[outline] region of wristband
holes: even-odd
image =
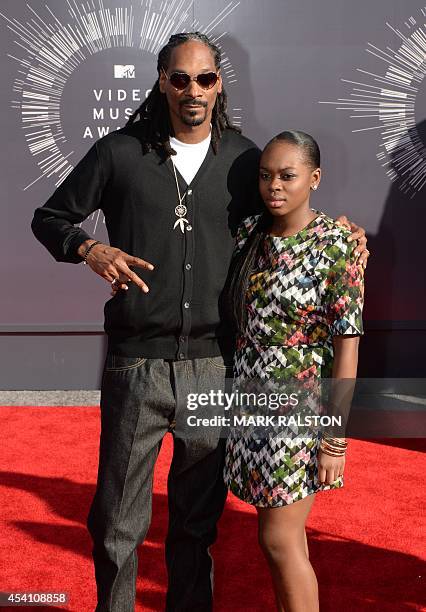
[[[98,244],[102,244],[102,242],[100,241],[96,241],[90,245],[86,250],[83,259],[83,263],[87,265],[87,257],[90,252],[94,246],[95,246]]]

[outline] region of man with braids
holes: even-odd
[[[113,295],[104,308],[108,347],[101,384],[101,432],[97,488],[88,518],[88,528],[93,539],[93,555],[98,594],[97,611],[129,612],[134,609],[137,571],[137,545],[143,541],[150,525],[153,470],[165,432],[174,431],[174,452],[168,480],[169,527],[166,542],[166,560],[168,575],[166,611],[207,612],[212,609],[212,559],[208,549],[216,539],[216,524],[222,512],[226,496],[223,480],[224,442],[217,433],[206,429],[198,437],[178,436],[174,425],[185,415],[187,394],[223,388],[233,352],[233,336],[220,305],[233,248],[235,232],[242,218],[256,212],[259,148],[232,126],[226,112],[226,96],[220,76],[220,50],[200,33],[174,34],[158,55],[158,77],[148,97],[129,119],[127,126],[98,140],[43,207],[36,209],[31,229],[58,262],[84,263],[113,285]],[[91,237],[78,225],[98,208],[104,212],[110,245],[102,244]],[[364,231],[354,226],[359,250],[365,246]]]

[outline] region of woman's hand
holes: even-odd
[[[334,457],[325,453],[319,448],[317,459],[318,461],[318,478],[321,483],[329,485],[334,483],[339,476],[343,475],[345,464],[345,455],[338,457]]]

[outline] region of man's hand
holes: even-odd
[[[128,290],[127,282],[133,281],[143,292],[147,293],[149,289],[145,282],[134,272],[130,268],[130,266],[141,268],[147,270],[153,270],[154,266],[150,263],[137,257],[132,256],[117,248],[102,244],[97,244],[91,250],[86,260],[91,269],[106,280],[110,282],[113,290],[111,295],[115,295],[117,291],[123,289]],[[77,252],[83,257],[87,248],[94,241],[90,240],[82,244]]]
[[[370,256],[370,252],[367,248],[367,240],[364,228],[363,228],[348,220],[346,216],[343,215],[338,217],[336,221],[351,230],[352,234],[348,237],[348,241],[357,240],[358,243],[356,249],[354,251],[358,258],[358,263],[362,265],[364,270],[366,268],[368,257]]]

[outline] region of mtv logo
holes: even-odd
[[[114,65],[114,78],[119,79],[123,79],[125,78],[130,79],[134,79],[135,77],[135,66],[133,65]]]

